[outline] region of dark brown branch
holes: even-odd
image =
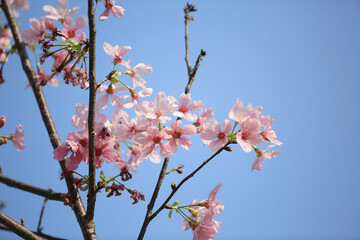
[[[20,56],[21,63],[24,71],[28,79],[33,91],[42,117],[43,121],[48,133],[51,143],[54,149],[58,147],[61,143],[48,108],[46,101],[43,94],[41,85],[38,82],[30,61],[16,21],[11,10],[9,2],[6,0],[1,0],[1,6],[4,12],[7,19],[13,35],[17,50]],[[72,196],[72,201],[74,205],[73,209],[76,217],[81,229],[84,239],[96,239],[95,230],[88,221],[84,221],[84,217],[86,213],[85,209],[78,191],[77,192],[76,184],[74,178],[72,174],[67,174],[65,178],[67,187],[69,192]],[[63,170],[65,166],[64,161],[60,161],[60,165]]]
[[[25,239],[34,240],[41,240],[43,239],[31,231],[27,228],[18,223],[6,215],[4,213],[0,212],[0,223],[7,227],[9,229],[16,234],[21,237]]]
[[[37,229],[37,233],[41,233],[43,228],[41,226],[43,215],[46,205],[48,198],[45,198],[42,206],[39,219]]]
[[[182,165],[179,165],[171,169],[166,172],[167,175],[174,171],[177,171],[180,175],[182,172],[181,168],[185,167],[184,166],[184,164],[180,164]]]
[[[40,233],[32,231],[32,232],[40,237],[41,237],[48,240],[66,240],[66,239],[55,237],[42,233]],[[2,225],[0,225],[0,230],[8,231],[12,232],[14,231],[12,231],[6,227]]]
[[[185,88],[185,94],[188,94],[190,92],[192,84],[195,79],[195,75],[197,70],[200,65],[200,61],[202,60],[202,56],[206,55],[205,51],[201,50],[201,52],[197,60],[194,68],[192,70],[189,62],[189,58],[188,35],[188,24],[190,20],[193,20],[193,17],[189,16],[189,13],[197,11],[194,5],[188,3],[184,10],[185,14],[185,43],[186,53],[185,60],[187,65],[188,73],[189,78],[188,83]],[[166,175],[167,168],[170,158],[165,158],[161,171],[151,199],[147,207],[147,212],[141,229],[137,240],[142,240],[144,236],[148,226],[150,222],[153,218],[152,211],[159,192],[163,181]]]
[[[51,200],[62,201],[64,200],[64,194],[62,193],[53,192],[52,190],[47,190],[30,185],[4,176],[5,175],[0,174],[0,182],[10,187],[12,187],[28,192],[44,197]]]
[[[88,0],[88,7],[89,29],[90,36],[89,45],[89,80],[90,84],[89,95],[89,107],[88,122],[89,144],[89,178],[87,202],[87,206],[86,219],[93,222],[94,213],[96,198],[96,178],[95,147],[95,139],[96,135],[95,130],[95,113],[96,91],[97,85],[96,80],[95,67],[96,47],[95,49],[96,41],[96,34],[94,10],[94,0]],[[95,229],[95,224],[93,226]]]
[[[97,84],[96,89],[102,85],[105,81],[110,80],[111,80],[113,75],[115,74],[116,70],[111,71],[104,79],[103,79]]]
[[[227,150],[228,148],[227,146],[231,143],[227,143],[224,147],[221,148],[216,152],[209,158],[202,163],[202,164],[191,173],[184,178],[179,184],[172,188],[172,191],[168,197],[164,202],[159,208],[159,209],[154,212],[151,216],[150,219],[152,219],[156,217],[160,212],[161,211],[165,208],[166,204],[170,201],[173,196],[184,183],[191,178],[208,163],[216,156],[222,152],[223,150]]]

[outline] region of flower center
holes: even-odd
[[[174,139],[175,138],[177,139],[181,137],[181,132],[177,130],[175,130],[172,135]]]
[[[152,142],[155,142],[157,144],[161,142],[161,138],[158,136],[154,136],[152,140],[154,141]]]
[[[220,139],[224,139],[226,137],[225,133],[221,132],[218,134],[218,138]]]

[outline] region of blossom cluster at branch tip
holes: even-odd
[[[215,215],[222,213],[224,210],[224,206],[219,200],[215,199],[215,197],[221,186],[219,183],[210,193],[208,199],[200,202],[196,199],[191,201],[190,206],[188,209],[191,214],[190,216],[185,216],[183,222],[182,227],[185,231],[191,229],[193,234],[193,240],[215,239],[213,235],[218,233],[219,227],[223,223],[214,220]]]

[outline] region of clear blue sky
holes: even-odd
[[[199,10],[189,28],[190,58],[193,65],[201,48],[208,52],[199,69],[191,91],[194,100],[202,100],[207,107],[214,107],[216,119],[220,122],[227,118],[228,111],[239,97],[245,102],[263,106],[263,112],[276,120],[273,127],[284,146],[277,148],[282,155],[265,163],[261,172],[250,172],[255,153],[246,154],[236,145],[232,153],[223,153],[186,184],[175,196],[180,202],[187,203],[194,199],[206,199],[210,191],[219,183],[224,184],[216,196],[225,206],[225,211],[215,219],[223,223],[215,239],[360,239],[360,160],[357,143],[359,139],[360,104],[360,1],[191,1]],[[177,97],[183,92],[187,77],[184,55],[184,8],[186,1],[120,1],[116,3],[126,9],[124,19],[111,17],[104,22],[97,22],[97,77],[101,80],[111,69],[111,58],[102,51],[104,40],[113,45],[130,45],[132,49],[127,56],[133,63],[142,62],[153,66],[154,72],[145,78],[155,94],[160,91]],[[27,81],[15,54],[4,68],[5,83],[0,88],[0,115],[6,115],[7,123],[0,131],[2,135],[14,130],[17,124],[24,124],[26,149],[19,153],[10,145],[0,147],[0,165],[5,175],[37,186],[61,192],[67,191],[64,182],[59,182],[59,165],[52,157],[52,149],[31,90],[23,91]],[[134,206],[126,194],[119,198],[107,199],[104,193],[98,195],[96,211],[96,229],[99,239],[135,239],[140,229],[147,203],[140,203]],[[70,119],[75,112],[75,104],[79,102],[87,103],[87,92],[64,84],[59,77],[60,87],[45,86],[45,94],[62,142],[73,129]],[[0,200],[6,203],[5,213],[18,221],[23,218],[27,227],[35,231],[43,199],[0,184]],[[60,203],[49,201],[43,221],[44,233],[70,239],[81,239],[80,229],[71,210]],[[192,239],[192,233],[182,231],[180,217],[175,215],[169,220],[166,210],[150,223],[145,239]],[[128,185],[141,191],[149,201],[161,166],[145,161]],[[185,164],[184,172],[189,173],[212,153],[196,137],[191,151],[182,151],[171,159],[170,166]],[[45,16],[38,1],[30,1],[31,10],[20,14],[21,29],[29,28],[28,18]],[[170,193],[170,182],[178,183],[182,177],[172,173],[164,183],[158,203]],[[71,1],[70,6],[81,6],[80,14],[86,14],[86,1]],[[109,176],[118,172],[111,164],[103,168]],[[13,235],[0,230],[0,239],[14,239]],[[97,17],[103,10],[103,4],[98,4]],[[55,6],[57,1],[45,1]],[[86,174],[84,166],[79,171]]]

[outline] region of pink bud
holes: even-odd
[[[0,119],[0,128],[1,128],[5,125],[6,121],[5,115],[4,117],[3,115]]]

